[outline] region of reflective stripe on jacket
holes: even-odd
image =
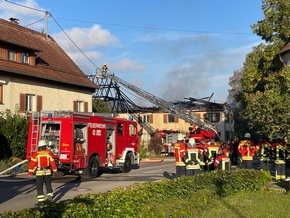
[[[57,170],[56,165],[53,157],[50,151],[43,149],[33,154],[33,155],[31,158],[29,166],[28,173],[31,174],[35,171],[37,176],[47,175],[51,175],[51,171],[52,169],[55,173]]]

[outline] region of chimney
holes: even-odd
[[[15,18],[11,18],[9,19],[12,23],[19,24],[19,21],[18,23],[19,19]]]

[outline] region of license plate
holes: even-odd
[[[60,159],[67,159],[67,154],[60,154]]]

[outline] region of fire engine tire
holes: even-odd
[[[86,176],[85,176],[86,178],[91,179],[98,177],[100,174],[100,167],[98,161],[96,157],[91,157],[89,161],[88,165],[86,169]]]
[[[131,171],[132,167],[131,158],[132,154],[127,154],[125,160],[124,165],[122,169],[122,172],[125,173],[129,173]]]

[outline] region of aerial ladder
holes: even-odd
[[[201,118],[199,119],[198,120],[196,115],[191,113],[191,111],[185,109],[164,100],[148,92],[141,89],[136,86],[131,84],[120,78],[108,72],[99,72],[98,69],[96,75],[92,75],[89,79],[93,79],[92,77],[106,78],[116,82],[117,83],[134,92],[138,95],[152,103],[157,106],[158,106],[167,112],[176,116],[182,119],[187,122],[191,125],[195,125],[199,127],[200,129],[215,132],[216,136],[220,137],[216,130],[215,125],[209,121]]]

